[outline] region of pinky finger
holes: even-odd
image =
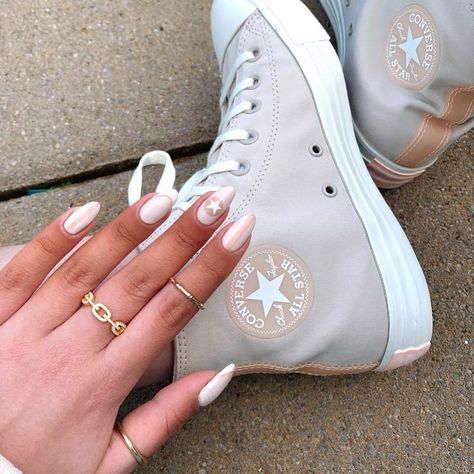
[[[0,272],[0,300],[2,304],[0,308],[0,326],[22,306],[31,296],[41,284],[48,274],[83,238],[91,228],[95,218],[100,210],[100,204],[96,202],[91,202],[81,207],[69,210],[57,218],[51,223],[26,245],[22,249]]]
[[[220,395],[229,383],[234,373],[235,367],[232,363],[217,374],[211,371],[199,372],[187,376],[159,391],[152,400],[144,404],[126,416],[122,422],[122,430],[142,456],[149,457],[169,439],[173,434],[179,430],[198,409],[211,403]],[[129,473],[139,466],[138,462],[125,443],[121,435],[114,429],[107,451],[96,473],[103,474],[110,474]]]

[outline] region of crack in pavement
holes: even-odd
[[[18,187],[4,191],[0,191],[0,202],[25,196],[63,186],[81,183],[98,178],[109,176],[122,172],[132,170],[138,165],[138,159],[129,159],[116,163],[110,163],[93,169],[63,177]],[[168,151],[173,160],[182,159],[190,157],[207,152],[212,145],[212,142],[202,142]]]

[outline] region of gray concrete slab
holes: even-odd
[[[472,365],[473,277],[472,191],[474,131],[448,149],[441,161],[420,178],[398,190],[384,193],[386,198],[403,225],[424,268],[431,290],[434,314],[434,330],[433,347],[426,357],[414,365],[389,373],[330,378],[316,378],[295,375],[267,376],[256,375],[237,378],[218,401],[200,413],[168,444],[152,460],[142,472],[197,473],[228,473],[385,472],[462,473],[473,472],[472,405],[473,381]],[[1,243],[22,242],[32,237],[37,230],[71,203],[80,203],[92,199],[100,200],[104,207],[99,226],[112,217],[126,204],[125,194],[129,173],[56,189],[44,194],[0,203]],[[124,406],[124,411],[130,410],[154,394],[158,387],[146,387],[131,394]],[[203,156],[179,162],[179,173],[190,174],[205,161]]]
[[[22,0],[0,4],[0,107],[2,152],[0,156],[0,194],[111,167],[128,164],[153,148],[175,150],[213,141],[219,118],[217,102],[220,81],[212,47],[209,19],[211,0],[183,0],[176,2],[161,0],[82,1],[78,2]],[[306,0],[307,4],[327,28],[329,23],[319,4],[311,0]]]
[[[117,215],[122,209],[128,205],[127,198],[128,184],[133,171],[128,171],[74,185],[66,185],[51,189],[46,192],[0,202],[0,246],[25,243],[29,240],[55,216],[60,214],[71,207],[78,206],[94,200],[101,202],[101,211],[97,219],[96,229],[99,229]],[[174,161],[177,176],[176,185],[178,189],[193,172],[205,166],[207,155],[203,154]],[[143,171],[143,193],[154,191],[160,177],[162,168],[158,166],[154,167],[146,167]]]
[[[78,2],[22,0],[22,2],[0,2],[0,140],[2,147],[0,158],[0,192],[17,189],[138,158],[145,152],[155,148],[173,149],[213,140],[218,121],[218,73],[212,46],[209,23],[210,0],[182,0],[178,2],[163,0],[82,1]]]

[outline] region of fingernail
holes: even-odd
[[[197,212],[197,217],[200,222],[205,225],[209,225],[215,222],[229,207],[235,195],[235,191],[233,187],[229,186],[226,186],[213,193],[211,196],[202,203]]]
[[[170,211],[172,206],[176,200],[177,194],[176,190],[172,190],[171,192],[164,193],[160,193],[156,195],[150,199],[141,207],[140,212],[140,217],[142,221],[146,224],[155,224],[159,221]]]
[[[226,232],[223,237],[222,242],[224,248],[229,251],[235,251],[241,248],[244,243],[245,243],[252,232],[255,226],[256,220],[256,216],[252,213],[242,217],[231,225]]]
[[[198,396],[198,399],[200,407],[204,407],[210,404],[216,400],[221,394],[230,382],[234,374],[235,368],[235,364],[232,363],[226,367],[213,378],[201,391]]]
[[[100,210],[100,204],[97,202],[90,202],[77,209],[68,217],[64,223],[64,228],[69,234],[74,235],[79,233],[87,227],[95,218],[98,214]]]

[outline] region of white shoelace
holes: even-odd
[[[237,97],[242,91],[255,87],[256,79],[250,78],[244,79],[233,87],[238,71],[243,64],[256,59],[258,52],[244,52],[238,56],[229,72],[227,80],[223,86],[220,98],[220,105],[222,116],[217,137],[209,153],[209,157],[214,153],[227,141],[242,141],[249,140],[252,136],[250,131],[243,129],[227,130],[233,118],[240,114],[254,109],[254,104],[249,101],[243,101],[231,107]],[[156,188],[156,192],[167,192],[174,188],[176,173],[172,160],[166,152],[160,151],[152,151],[142,157],[130,180],[128,191],[128,199],[130,205],[138,201],[141,197],[142,192],[143,168],[152,165],[160,165],[165,166],[162,175]],[[242,163],[235,160],[225,160],[211,165],[198,171],[188,179],[179,192],[174,208],[184,211],[190,207],[193,198],[209,192],[218,190],[221,186],[209,186],[201,185],[212,175],[227,172],[235,172],[242,168]]]

